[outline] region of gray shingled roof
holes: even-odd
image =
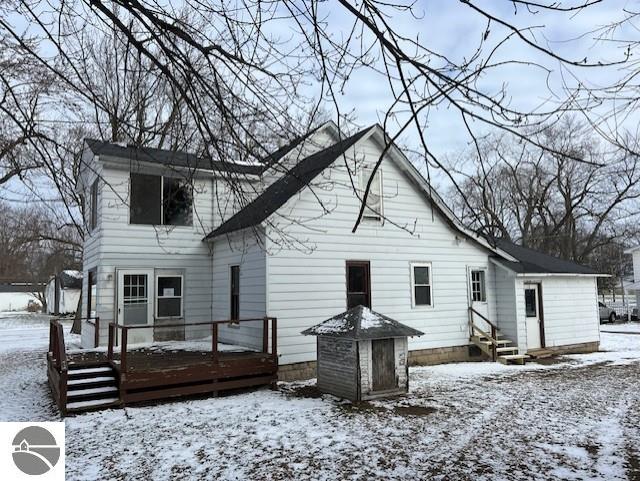
[[[289,199],[306,186],[318,175],[335,161],[341,155],[367,133],[373,127],[371,126],[347,138],[307,157],[299,162],[288,172],[271,185],[260,195],[224,223],[207,235],[204,239],[210,239],[221,235],[257,225],[266,219],[286,203]]]
[[[502,259],[497,259],[498,262],[513,271],[519,273],[544,274],[573,274],[596,275],[599,273],[590,267],[578,264],[574,262],[561,259],[518,245],[503,239],[496,239],[495,242],[498,247],[520,261],[518,262],[513,262]]]
[[[84,139],[87,145],[94,155],[121,158],[133,161],[138,161],[154,163],[168,166],[210,170],[224,172],[234,172],[240,174],[250,174],[259,175],[263,170],[263,166],[259,165],[233,164],[233,163],[214,161],[199,157],[195,154],[179,151],[129,145],[125,146],[113,143],[92,139]]]
[[[308,335],[337,337],[358,340],[391,338],[411,336],[422,336],[424,333],[410,327],[379,313],[375,312],[364,306],[359,305],[333,317],[325,321],[302,332],[303,335]]]
[[[82,289],[82,272],[73,270],[64,270],[59,273],[58,276],[60,283],[61,288]]]

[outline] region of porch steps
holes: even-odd
[[[118,406],[120,403],[120,394],[116,374],[110,364],[94,365],[73,364],[69,366],[67,385],[67,395],[66,412],[69,414]]]
[[[493,356],[493,346],[495,344],[496,356],[496,361],[506,365],[513,364],[523,365],[529,357],[528,355],[520,354],[519,355],[517,346],[512,345],[512,341],[505,339],[503,335],[498,332],[496,335],[495,343],[489,338],[482,335],[471,336],[471,342],[481,349],[481,351],[491,357]]]

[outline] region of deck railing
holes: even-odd
[[[470,335],[475,336],[477,335],[485,337],[491,344],[491,350],[492,360],[496,362],[497,356],[497,350],[498,344],[497,335],[498,327],[485,316],[472,307],[469,307],[469,313]],[[481,319],[489,326],[489,333],[477,325],[475,321],[474,315],[478,316]]]
[[[116,359],[116,354],[119,354],[119,371],[125,374],[130,367],[128,358],[128,354],[131,349],[150,347],[165,342],[153,339],[156,332],[171,329],[181,330],[185,335],[190,331],[197,330],[198,335],[182,341],[187,342],[201,342],[210,336],[210,361],[215,364],[219,362],[220,354],[218,347],[220,339],[220,326],[225,325],[236,327],[240,327],[249,323],[261,323],[262,336],[260,349],[254,349],[254,352],[259,352],[270,355],[277,362],[277,319],[272,317],[232,320],[221,320],[185,323],[172,323],[148,325],[126,325],[110,322],[108,331],[107,359],[112,362]],[[144,343],[130,342],[136,331],[144,331],[153,333],[149,347]]]
[[[66,406],[67,388],[68,366],[63,327],[59,320],[54,319],[50,321],[50,327],[48,359],[51,367],[55,368],[55,373],[50,373],[49,379],[51,383],[56,385],[51,387],[57,390],[59,402],[61,406]]]

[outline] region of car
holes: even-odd
[[[617,317],[615,310],[610,308],[603,303],[599,301],[599,313],[601,322],[609,322],[611,323],[616,321]]]

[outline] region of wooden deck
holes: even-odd
[[[60,342],[61,326],[52,320],[50,348],[48,355],[48,375],[52,393],[63,414],[92,409],[98,409],[198,394],[217,393],[221,391],[266,385],[274,385],[277,380],[278,364],[275,347],[275,322],[271,323],[273,339],[271,349],[266,341],[262,351],[235,351],[219,350],[217,342],[214,349],[183,348],[184,342],[175,343],[180,347],[174,348],[171,343],[164,342],[159,346],[110,346],[108,350],[93,350],[69,352],[64,352],[64,344]]]

